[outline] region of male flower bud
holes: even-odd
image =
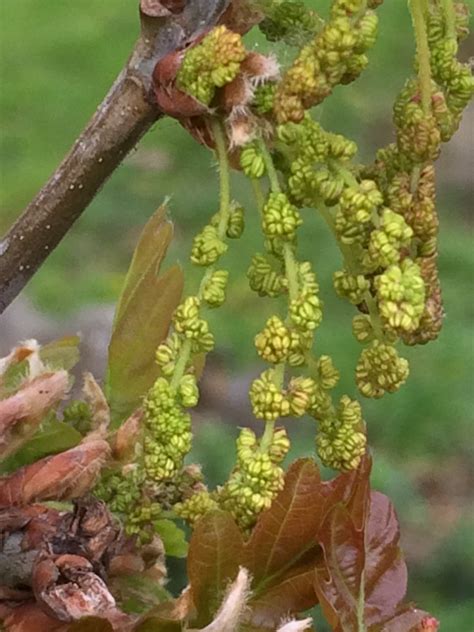
[[[277,464],[281,462],[285,457],[289,451],[290,447],[290,440],[288,436],[285,428],[277,428],[274,432],[271,444],[268,453],[273,463]]]
[[[290,413],[290,405],[288,399],[282,391],[274,384],[274,369],[269,369],[261,374],[259,378],[255,379],[252,384],[250,390],[250,399],[255,417],[268,421],[273,421],[282,416],[288,416]]]
[[[322,423],[316,440],[317,450],[323,464],[328,467],[342,471],[349,471],[357,468],[361,459],[365,453],[367,440],[363,431],[364,427],[361,410],[359,403],[345,395],[341,399],[336,413],[329,417]]]
[[[194,375],[185,375],[180,381],[178,391],[180,402],[185,408],[191,408],[196,406],[198,402],[199,398],[199,390],[197,384],[196,379]]]
[[[222,87],[235,79],[240,70],[240,66],[247,54],[240,35],[229,30],[222,25],[213,29],[198,45],[191,48],[185,53],[183,61],[177,75],[177,83],[179,88],[195,97],[199,102],[209,105],[213,98],[216,88]]]
[[[226,291],[229,273],[225,270],[215,270],[205,284],[203,290],[203,298],[209,307],[216,308],[220,306],[225,302],[226,296]]]
[[[372,341],[374,339],[374,335],[373,327],[369,316],[359,314],[353,317],[352,324],[352,331],[354,336],[358,342],[364,343]]]
[[[160,368],[163,375],[169,377],[173,374],[177,357],[181,346],[181,342],[180,337],[175,333],[171,333],[165,341],[158,346],[156,353],[156,361]]]
[[[370,288],[370,283],[364,276],[359,274],[357,275],[350,274],[345,268],[344,270],[335,272],[333,276],[334,287],[339,296],[348,300],[353,304],[356,305],[360,304],[364,299],[364,295]]]
[[[271,112],[273,108],[277,84],[275,83],[264,83],[256,88],[254,93],[252,105],[253,109],[258,115],[262,116]]]
[[[213,495],[206,490],[202,490],[194,494],[189,498],[174,505],[173,509],[177,516],[187,521],[192,525],[200,518],[209,512],[218,509],[219,507]]]
[[[261,151],[256,143],[249,143],[242,148],[240,155],[240,165],[245,175],[250,178],[257,179],[263,177],[266,171],[265,161]]]
[[[322,315],[321,302],[318,295],[306,290],[299,293],[298,297],[290,301],[289,308],[289,315],[294,326],[303,331],[309,332],[315,330],[320,324],[322,320]]]
[[[245,226],[244,208],[236,203],[233,203],[231,209],[226,232],[227,237],[231,239],[236,239],[240,238],[243,233]]]
[[[387,392],[391,393],[396,392],[408,377],[409,371],[409,366],[407,360],[398,356],[396,349],[391,345],[385,344],[375,339],[370,346],[362,351],[356,369],[356,379],[357,385],[360,391],[364,396],[372,398],[380,398]]]
[[[400,265],[392,265],[382,274],[376,277],[374,282],[377,293],[377,300],[381,316],[392,329],[409,332],[417,329],[425,304],[425,286],[419,266],[407,257]]]
[[[255,338],[255,345],[260,357],[266,361],[275,364],[281,363],[287,358],[291,345],[291,335],[290,331],[286,326],[281,319],[276,316],[272,316],[268,320],[264,329]]]
[[[220,256],[226,252],[227,246],[218,235],[217,228],[212,225],[207,225],[194,239],[191,254],[191,261],[197,265],[204,266],[209,266],[213,264],[218,260]]]
[[[376,210],[383,202],[383,197],[375,182],[371,180],[363,180],[356,186],[347,186],[342,193],[340,201],[340,207],[345,215],[349,218],[353,218],[357,223],[365,223],[369,221]]]
[[[314,402],[315,395],[317,388],[316,382],[312,378],[300,376],[291,379],[288,386],[288,397],[290,404],[292,414],[298,417],[300,417],[306,413],[311,407]]]
[[[263,208],[263,216],[262,225],[264,233],[268,238],[277,237],[290,241],[295,238],[297,228],[301,225],[302,221],[297,208],[290,203],[286,195],[282,193],[270,193],[268,199]]]
[[[319,359],[317,364],[318,378],[318,382],[321,387],[326,390],[332,389],[336,386],[338,382],[340,377],[340,373],[334,365],[331,357],[326,355],[322,355]]]
[[[250,288],[261,296],[277,297],[285,291],[284,282],[284,278],[281,271],[281,264],[279,264],[280,270],[276,270],[268,257],[262,254],[258,254],[253,257],[250,267],[247,272],[247,276],[249,280]]]

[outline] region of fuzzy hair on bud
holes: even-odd
[[[276,57],[272,55],[264,55],[253,52],[248,54],[246,58],[241,65],[242,72],[247,75],[252,83],[255,87],[269,81],[276,81],[280,76],[280,66]]]
[[[247,570],[241,567],[235,581],[230,585],[220,608],[214,620],[207,626],[200,631],[203,632],[234,632],[237,628],[240,621],[245,610],[248,599],[250,595],[249,591],[251,579]]]
[[[283,622],[277,630],[277,632],[302,632],[309,629],[312,624],[312,618],[308,618],[301,621],[293,620]]]

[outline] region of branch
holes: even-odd
[[[151,98],[151,77],[155,64],[168,53],[181,47],[215,24],[231,0],[189,0],[177,11],[173,2],[162,0],[142,0],[141,21],[141,35],[126,65],[88,124],[58,168],[0,242],[0,315],[18,294],[52,251],[60,242],[108,178],[120,164],[128,153],[161,115]]]

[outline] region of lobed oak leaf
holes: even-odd
[[[136,247],[117,307],[112,335],[109,347],[106,392],[111,411],[113,425],[117,426],[136,409],[158,375],[158,367],[155,361],[155,350],[167,335],[173,313],[180,300],[183,287],[183,275],[179,266],[174,266],[160,275],[160,267],[165,256],[173,234],[172,223],[166,218],[166,204],[163,204],[154,214],[145,226]]]
[[[213,619],[219,608],[228,585],[235,580],[242,564],[243,538],[240,530],[229,513],[216,511],[206,515],[197,522],[190,543],[187,564],[192,600],[197,613],[193,626],[198,628],[208,625]]]
[[[328,512],[337,503],[358,522],[362,520],[367,502],[368,479],[370,472],[370,459],[363,459],[358,471],[342,474],[327,482],[321,480],[319,470],[312,459],[302,459],[293,464],[286,475],[284,488],[277,496],[269,509],[261,514],[249,540],[244,547],[244,565],[253,575],[252,595],[249,601],[249,612],[246,621],[249,626],[274,629],[285,616],[293,616],[316,605],[318,600],[314,584],[315,570],[323,564],[322,552],[317,537]]]
[[[380,492],[371,491],[370,502],[363,526],[360,530],[355,520],[363,514],[364,497],[359,495],[357,504],[350,508],[340,504],[334,507],[326,517],[318,538],[324,553],[324,565],[316,569],[315,588],[319,598],[323,613],[335,632],[342,632],[347,629],[360,629],[361,625],[371,632],[417,632],[422,630],[427,621],[435,621],[422,611],[401,604],[406,592],[407,582],[407,571],[399,544],[399,525],[393,506],[389,499]]]

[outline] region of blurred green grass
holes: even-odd
[[[136,2],[129,0],[83,0],[79,3],[68,0],[4,0],[0,3],[1,65],[0,117],[4,128],[0,139],[1,195],[0,231],[6,228],[49,176],[107,90],[125,60],[137,34]],[[438,530],[436,519],[412,472],[426,463],[436,478],[439,465],[451,459],[472,460],[473,348],[471,329],[474,307],[472,299],[474,258],[465,196],[448,182],[438,196],[441,221],[440,266],[447,317],[441,339],[425,347],[405,350],[413,373],[400,393],[364,406],[376,455],[374,485],[393,496],[405,528]],[[170,257],[186,263],[191,237],[215,210],[217,191],[215,171],[208,151],[196,145],[176,123],[168,119],[159,122],[140,146],[140,151],[119,168],[87,211],[30,283],[26,291],[39,308],[66,319],[83,305],[115,301],[139,229],[165,196],[171,195],[171,212],[176,224],[176,237]],[[386,2],[380,9],[380,39],[371,54],[372,65],[357,83],[338,89],[317,113],[326,128],[351,136],[359,143],[361,159],[370,159],[376,147],[391,140],[390,105],[410,71],[413,51],[408,13],[404,2]],[[468,510],[461,512],[453,532],[440,541],[427,565],[415,563],[410,595],[443,619],[445,630],[468,630],[474,609],[462,587],[473,582],[473,542],[469,530]],[[244,240],[226,256],[233,276],[227,306],[212,315],[212,326],[235,374],[257,364],[251,339],[275,304],[261,300],[258,309],[243,280],[237,280],[260,245],[250,191],[239,175],[233,176],[234,196],[248,208],[249,222]],[[313,260],[319,276],[325,307],[325,320],[317,335],[317,353],[331,353],[342,373],[341,390],[355,394],[353,374],[358,348],[350,333],[351,309],[336,297],[331,288],[331,275],[341,262],[324,224],[313,211],[307,211],[301,242],[302,251]],[[216,419],[214,424],[204,425],[197,437],[194,456],[202,460],[211,481],[222,481],[232,464],[235,430]],[[313,440],[310,424],[294,435],[294,454],[312,453]],[[195,287],[198,271],[189,271],[188,284]],[[328,2],[312,2],[324,12]],[[265,46],[257,36],[254,46]]]

